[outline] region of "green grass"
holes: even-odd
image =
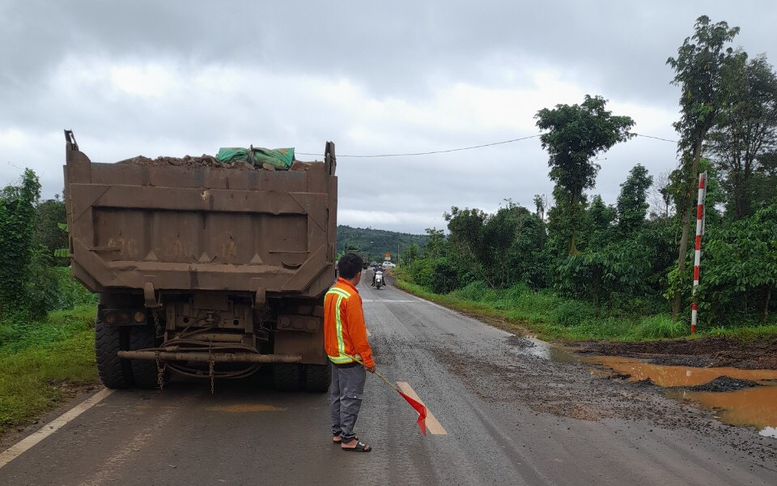
[[[710,336],[735,338],[743,341],[748,342],[772,338],[777,336],[777,324],[769,324],[771,325],[753,326],[729,327],[719,326],[708,329],[696,330],[703,336]]]
[[[0,434],[12,428],[26,425],[31,420],[56,407],[60,401],[67,396],[67,388],[72,385],[80,386],[99,383],[94,358],[94,338],[93,323],[95,306],[84,306],[68,311],[52,312],[45,321],[31,323],[9,322],[0,323]]]
[[[522,285],[503,290],[495,290],[480,282],[473,283],[464,288],[445,295],[434,294],[417,285],[397,279],[397,287],[436,303],[480,318],[495,326],[519,335],[530,333],[546,340],[559,341],[603,340],[618,341],[644,341],[690,337],[690,323],[672,320],[668,313],[647,316],[635,315],[609,315],[587,303],[571,299],[565,299],[550,291],[537,292]],[[716,336],[726,336],[747,341],[768,338],[777,336],[777,325],[762,326],[744,326],[737,328],[698,328],[695,337]]]

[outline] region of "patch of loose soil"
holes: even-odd
[[[581,342],[575,343],[577,354],[633,357],[645,359],[654,364],[675,366],[712,367],[732,367],[744,369],[777,369],[777,338],[759,341],[745,342],[730,338],[703,338],[690,340],[670,340],[632,343],[616,342]]]

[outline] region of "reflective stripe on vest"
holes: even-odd
[[[351,294],[341,288],[333,287],[327,293],[327,295],[332,294],[337,296],[337,301],[335,305],[336,329],[338,352],[338,356],[329,356],[331,361],[336,364],[346,364],[355,361],[350,357],[345,354],[345,345],[342,334],[341,305],[343,299],[351,298]]]

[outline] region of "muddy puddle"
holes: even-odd
[[[757,428],[763,436],[777,438],[777,370],[751,370],[732,368],[699,368],[680,366],[666,366],[647,363],[638,359],[612,356],[583,358],[584,362],[600,365],[611,369],[615,374],[634,382],[651,383],[668,389],[666,395],[672,398],[691,400],[705,408],[713,410],[721,421],[734,425],[752,426]]]
[[[557,362],[566,362],[579,361],[579,358],[575,357],[571,351],[558,345],[554,345],[533,337],[525,337],[511,336],[508,341],[519,353]]]

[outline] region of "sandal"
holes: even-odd
[[[342,443],[342,438],[339,436],[335,437],[337,438],[333,437],[332,443],[338,445]],[[354,439],[358,441],[358,437],[355,436]]]
[[[371,452],[373,448],[369,445],[359,441],[357,441],[357,443],[355,447],[342,447],[340,448],[344,451],[359,452]]]

